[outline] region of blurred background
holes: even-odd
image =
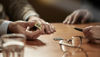
[[[74,11],[74,10],[79,9],[81,4],[80,5],[80,0],[28,0],[30,4],[34,7],[36,11],[40,16],[42,18],[46,21],[51,22],[62,22],[66,17],[67,16]]]

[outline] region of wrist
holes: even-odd
[[[16,26],[16,23],[12,22],[8,25],[8,28],[7,33],[13,33],[13,27]]]
[[[31,17],[30,15],[26,21],[28,21],[32,19],[37,20],[35,19],[39,19],[39,17],[38,16],[34,16],[32,15]]]

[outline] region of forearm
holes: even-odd
[[[30,16],[38,16],[38,15],[34,10],[31,5],[26,1],[28,0],[2,0],[2,3],[4,7],[5,11],[10,18],[10,19],[14,21],[17,20],[25,20]],[[9,2],[9,3],[8,4],[8,2]]]

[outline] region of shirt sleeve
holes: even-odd
[[[2,5],[3,4],[6,15],[7,14],[11,21],[23,20],[27,20],[25,19],[29,18],[29,16],[39,16],[32,6],[31,6],[27,0],[1,0]],[[8,4],[8,2],[9,2],[9,3]]]
[[[36,13],[32,11],[28,11],[23,17],[24,20],[26,20],[31,16],[39,17],[40,16]]]
[[[0,25],[0,35],[7,34],[8,25],[12,22],[10,21],[3,21]]]

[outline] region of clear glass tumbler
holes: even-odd
[[[21,34],[8,34],[1,36],[0,40],[1,40],[0,44],[1,42],[1,51],[3,55],[3,57],[24,57],[24,48],[26,39],[25,35]]]

